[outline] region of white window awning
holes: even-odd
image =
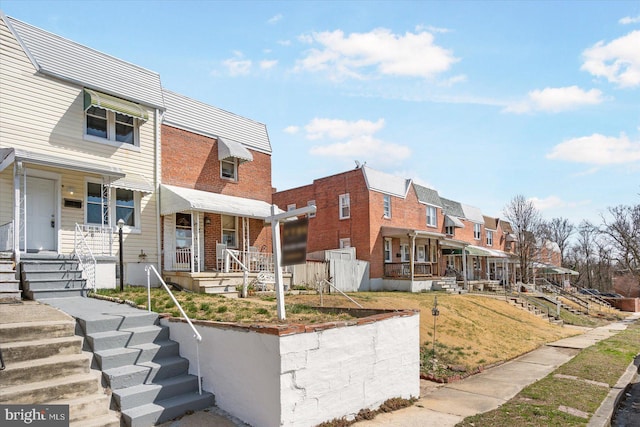
[[[464,228],[464,225],[461,220],[457,218],[454,216],[449,215],[445,215],[445,226],[452,226],[458,228]]]
[[[258,219],[264,220],[266,218],[271,216],[271,205],[263,201],[238,197],[168,185],[161,185],[160,193],[161,207],[161,215],[167,215],[179,212],[192,211],[206,212]],[[285,212],[280,209],[276,209],[276,214]]]
[[[144,176],[132,173],[128,173],[125,177],[119,178],[109,184],[111,187],[116,188],[129,190],[136,191],[143,193],[154,193],[154,188]]]
[[[73,158],[65,158],[13,148],[0,149],[0,172],[15,161],[25,163],[77,171],[116,178],[121,178],[126,175],[120,168],[112,166],[96,164]]]
[[[225,139],[218,137],[218,156],[220,161],[232,158],[238,159],[240,163],[247,161],[253,161],[253,157],[250,151],[246,148],[240,143],[236,141],[228,139]]]

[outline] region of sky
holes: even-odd
[[[599,224],[608,207],[640,204],[640,1],[233,1],[28,1],[0,0],[0,8],[5,14],[87,46],[159,73],[165,88],[265,124],[272,144],[272,183],[279,191],[312,183],[316,179],[350,170],[360,163],[437,190],[440,196],[480,208],[485,215],[504,218],[504,208],[517,194],[533,201],[545,219],[564,217],[577,224],[584,220]]]

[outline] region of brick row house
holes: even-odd
[[[271,214],[271,146],[265,125],[163,89],[159,74],[102,53],[0,13],[0,252],[13,254],[17,263],[29,259],[80,258],[90,287],[115,287],[119,270],[118,220],[122,219],[124,282],[134,284],[147,284],[146,266],[153,265],[167,277],[192,287],[194,277],[208,271],[229,272],[250,268],[253,273],[272,270],[270,227],[264,227],[264,219]]]
[[[435,190],[416,184],[411,180],[380,172],[366,166],[359,166],[352,170],[315,180],[309,185],[277,192],[273,196],[274,203],[284,210],[315,203],[318,212],[309,219],[308,252],[327,251],[348,247],[354,248],[356,258],[369,263],[369,278],[359,289],[364,290],[402,290],[415,292],[446,287],[453,280],[463,287],[515,283],[519,278],[519,268],[515,254],[515,237],[511,226],[507,221],[483,215],[480,209],[441,197]]]

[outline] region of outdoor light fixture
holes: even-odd
[[[208,217],[205,218],[205,223],[206,225],[210,225],[211,223],[211,219]]]
[[[75,191],[75,188],[73,186],[69,186],[68,185],[67,190],[70,195],[74,195]]]
[[[121,293],[124,289],[123,266],[123,233],[124,221],[122,218],[117,221],[117,225],[119,234],[119,260],[120,266],[119,264],[120,282],[120,289]]]

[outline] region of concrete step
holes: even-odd
[[[173,341],[166,340],[156,343],[146,343],[124,348],[118,348],[99,351],[94,353],[98,369],[105,370],[130,365],[148,362],[169,357],[175,357],[179,356],[179,344]]]
[[[49,270],[43,269],[38,270],[30,271],[23,271],[22,276],[24,280],[44,280],[48,279],[52,280],[73,279],[77,280],[82,279],[82,271],[73,269],[53,269]]]
[[[13,260],[9,259],[0,258],[0,272],[14,272],[15,275],[15,264]]]
[[[109,414],[82,420],[70,422],[69,427],[121,427],[121,420],[116,413],[110,412]]]
[[[66,289],[68,288],[60,288],[56,289],[36,290],[25,290],[23,291],[25,298],[32,300],[43,300],[51,298],[62,298],[75,297],[86,296],[88,292],[88,289],[74,288]]]
[[[49,338],[30,341],[23,341],[7,343],[2,346],[2,353],[5,363],[10,364],[22,361],[35,360],[57,355],[70,354],[81,354],[82,338],[78,336],[65,336],[63,337]]]
[[[84,350],[95,352],[117,348],[121,348],[126,346],[131,334],[128,332],[114,330],[114,331],[97,332],[85,336],[84,345]]]
[[[1,270],[0,268],[0,282],[5,281],[10,281],[17,280],[16,272],[13,270]]]
[[[35,260],[31,259],[27,259],[23,255],[20,264],[20,271],[24,273],[25,272],[48,270],[79,270],[79,264],[77,260],[65,259],[55,260],[57,259],[41,259]]]
[[[26,291],[43,291],[55,289],[83,289],[86,285],[86,279],[34,279],[30,277],[28,280],[23,280],[23,289]]]
[[[158,314],[140,310],[139,312],[120,315],[111,315],[97,316],[93,318],[87,318],[85,319],[79,318],[78,321],[86,335],[92,335],[96,333],[106,332],[146,326],[155,325],[158,321]]]
[[[66,336],[73,336],[75,329],[75,322],[71,320],[55,320],[43,322],[40,321],[34,322],[0,323],[0,344],[4,343],[22,341],[30,341],[42,338],[52,338]]]
[[[51,400],[68,399],[89,394],[93,394],[101,391],[100,380],[100,373],[96,371],[89,371],[91,372],[53,378],[16,385],[9,385],[4,383],[0,390],[0,403],[24,403],[45,402]]]
[[[126,424],[132,427],[146,427],[172,419],[183,414],[187,411],[195,411],[207,408],[214,404],[214,396],[210,393],[205,392],[201,395],[196,392],[189,394],[185,394],[154,403],[136,407],[122,412],[122,417]]]
[[[180,357],[172,357],[152,362],[146,362],[135,365],[131,365],[105,370],[103,372],[103,377],[112,390],[116,390],[146,383],[156,382],[160,380],[187,373],[189,364],[188,360]]]
[[[14,302],[21,301],[22,299],[22,292],[20,291],[0,291],[0,302]]]
[[[152,326],[146,326],[129,328],[123,329],[122,327],[119,331],[132,333],[126,346],[129,347],[152,342],[165,341],[169,339],[169,328],[166,326],[162,326],[150,325]]]
[[[113,399],[117,406],[122,411],[127,410],[135,407],[167,399],[171,397],[186,393],[190,393],[198,391],[198,381],[197,376],[186,374],[157,381],[151,384],[142,384],[126,388],[113,391]]]
[[[19,281],[14,279],[10,280],[0,280],[0,292],[15,292],[20,290],[20,283]]]
[[[91,356],[89,354],[76,354],[52,356],[45,359],[39,359],[37,363],[33,361],[22,361],[7,365],[5,370],[0,371],[0,385],[7,386],[26,384],[30,382],[36,382],[89,372]]]
[[[108,414],[110,404],[111,396],[102,389],[100,391],[75,397],[51,401],[46,403],[55,404],[60,404],[69,405],[69,421],[73,421],[86,420],[94,417]]]

